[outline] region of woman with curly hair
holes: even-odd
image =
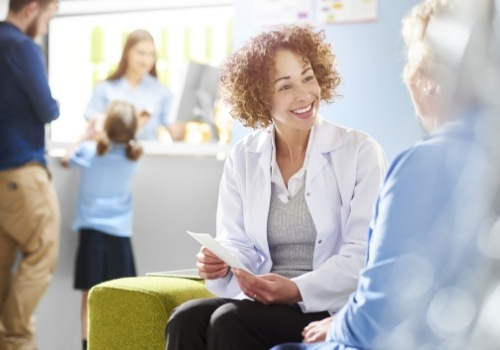
[[[231,115],[256,130],[236,144],[227,158],[220,186],[217,216],[217,240],[242,262],[251,273],[230,267],[204,246],[196,256],[199,275],[206,280],[206,286],[218,297],[188,301],[175,309],[167,324],[166,333],[167,349],[266,349],[285,341],[301,341],[300,331],[310,322],[323,319],[341,308],[356,285],[359,272],[365,261],[366,236],[374,200],[385,172],[386,162],[383,150],[372,138],[361,132],[340,127],[319,117],[320,101],[332,102],[341,79],[335,67],[335,57],[323,33],[307,26],[288,25],[256,36],[224,62],[221,69],[221,95],[230,108]]]

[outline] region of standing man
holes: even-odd
[[[0,350],[36,350],[33,314],[51,280],[58,254],[60,223],[59,203],[46,166],[45,153],[45,125],[59,116],[58,102],[53,99],[48,83],[43,57],[40,49],[34,41],[36,37],[47,32],[49,22],[58,9],[58,0],[10,0],[8,13],[5,21],[0,23]],[[21,258],[16,263],[18,252]]]

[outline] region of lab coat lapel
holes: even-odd
[[[341,147],[343,143],[337,127],[332,124],[324,122],[319,116],[315,126],[314,135],[314,139],[311,147],[307,169],[306,181],[309,183],[317,176],[328,163],[330,156],[328,154]]]
[[[252,175],[252,182],[248,188],[253,190],[248,194],[249,198],[248,202],[251,215],[254,219],[250,224],[255,235],[258,247],[266,256],[269,256],[269,250],[267,240],[267,221],[268,217],[271,192],[271,162],[273,149],[271,140],[273,131],[272,127],[262,131],[262,132],[252,145],[249,148],[249,159],[251,159],[248,170]]]

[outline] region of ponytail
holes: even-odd
[[[139,159],[139,157],[143,154],[143,150],[142,146],[138,143],[137,143],[135,139],[130,139],[126,146],[125,152],[126,156],[129,160],[135,161]]]
[[[106,133],[102,133],[104,134],[100,136],[97,142],[97,153],[100,157],[101,156],[108,152],[110,148],[110,141]]]

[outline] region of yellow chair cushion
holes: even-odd
[[[90,290],[88,303],[89,317],[89,329],[88,344],[89,350],[112,350],[116,349],[125,350],[165,350],[164,332],[167,321],[174,308],[184,302],[192,299],[210,297],[214,296],[205,287],[203,280],[193,280],[189,279],[157,276],[142,276],[140,277],[122,278],[104,282],[95,286]]]

